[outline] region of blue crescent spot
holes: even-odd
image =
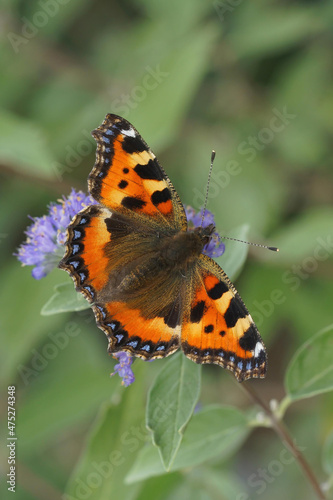
[[[90,293],[93,298],[95,295],[91,287],[90,286],[87,286],[83,287],[83,288]]]
[[[82,232],[80,230],[76,229],[74,229],[73,240],[81,238],[82,234]]]
[[[72,246],[72,254],[74,255],[78,253],[79,251],[79,245],[75,244]]]

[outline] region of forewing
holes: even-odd
[[[159,227],[161,230],[171,228],[178,230],[186,229],[187,225],[184,208],[171,182],[153,153],[137,131],[127,120],[116,115],[108,114],[102,124],[92,134],[97,142],[96,162],[88,180],[90,193],[101,204],[125,216],[133,217],[151,226]]]

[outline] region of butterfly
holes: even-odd
[[[105,332],[108,339],[108,352],[126,351],[145,359],[164,358],[180,348],[187,357],[199,364],[213,363],[232,371],[239,382],[249,378],[264,378],[266,371],[266,354],[264,345],[257,328],[237,291],[223,270],[213,259],[202,253],[204,247],[210,240],[215,229],[214,224],[189,230],[184,207],[169,178],[151,150],[134,127],[126,119],[109,113],[102,124],[92,134],[97,143],[96,161],[88,179],[89,192],[98,204],[86,207],[74,217],[67,230],[66,254],[58,266],[70,274],[78,291],[82,293],[92,305],[98,327]]]

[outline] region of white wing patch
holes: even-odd
[[[262,343],[261,342],[257,342],[254,350],[254,356],[256,359],[259,355],[261,351],[264,351],[264,347]]]
[[[120,131],[121,134],[127,136],[134,137],[132,138],[136,137],[136,135],[135,131],[132,127],[126,130],[124,130],[124,129]]]

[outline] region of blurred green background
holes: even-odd
[[[29,268],[22,268],[12,254],[23,240],[29,216],[43,216],[48,203],[68,194],[71,187],[86,189],[86,180],[94,162],[95,144],[90,134],[110,111],[130,120],[157,154],[184,203],[199,209],[202,204],[212,147],[217,151],[207,207],[215,213],[219,233],[232,236],[234,228],[249,223],[248,240],[281,247],[279,255],[253,247],[236,285],[259,328],[268,348],[269,366],[266,380],[248,382],[266,400],[282,398],[284,369],[298,347],[319,330],[332,323],[333,285],[333,201],[332,140],[333,120],[332,51],[333,3],[329,1],[230,0],[207,2],[200,0],[167,1],[3,0],[1,9],[0,148],[1,355],[0,362],[2,390],[17,385],[18,482],[16,500],[60,499],[86,445],[92,437],[94,423],[106,402],[114,403],[115,411],[106,448],[110,451],[123,449],[118,434],[131,427],[135,418],[143,427],[146,392],[164,361],[147,364],[136,361],[134,368],[138,381],[128,389],[121,388],[118,377],[108,378],[115,362],[106,355],[106,338],[96,327],[91,311],[44,317],[39,312],[56,285],[69,279],[60,269],[38,282],[32,279]],[[210,463],[212,469],[198,468],[128,485],[122,483],[135,458],[134,449],[112,477],[110,491],[120,499],[253,499],[259,497],[275,500],[288,491],[287,498],[315,498],[294,461],[266,482],[263,493],[253,482],[253,475],[279,458],[283,445],[270,430],[255,431],[239,449]],[[333,395],[327,394],[295,404],[287,414],[287,423],[320,481],[326,478],[321,465],[321,448],[332,426]],[[217,367],[204,367],[201,403],[227,403],[245,410],[251,403],[229,374]],[[53,340],[74,323],[78,334],[68,337],[65,347]],[[222,492],[212,470],[224,484]],[[8,473],[5,450],[3,472]],[[5,421],[6,404],[0,406]],[[100,500],[112,498],[108,492]],[[80,498],[94,498],[85,493]]]

